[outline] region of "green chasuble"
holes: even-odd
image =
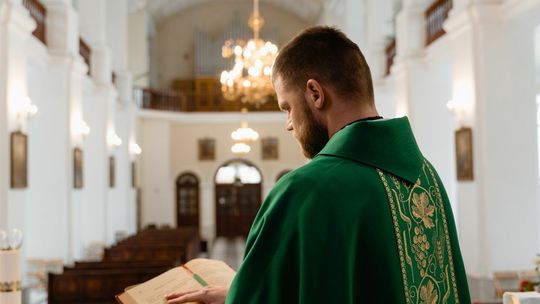
[[[262,205],[248,236],[244,260],[230,288],[226,303],[402,303],[471,303],[451,207],[440,179],[432,165],[421,155],[406,117],[397,119],[355,122],[336,133],[321,152],[310,162],[282,177]]]

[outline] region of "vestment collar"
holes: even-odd
[[[361,121],[355,122],[347,126],[332,136],[328,143],[316,157],[322,155],[339,157],[353,160],[371,166],[381,169],[408,181],[414,183],[419,175],[424,159],[419,149],[411,129],[410,123],[406,117],[401,118],[377,120],[369,121]]]

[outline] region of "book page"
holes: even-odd
[[[236,273],[232,268],[222,261],[198,258],[199,259],[194,259],[185,264],[186,267],[194,273],[197,274],[205,280],[209,285],[220,286],[225,286],[229,287]]]
[[[176,267],[152,279],[126,291],[124,295],[120,299],[124,301],[124,298],[130,298],[128,303],[147,304],[161,304],[166,303],[164,296],[169,293],[195,290],[203,288],[193,277],[190,273],[181,267]],[[130,297],[125,297],[126,295]]]

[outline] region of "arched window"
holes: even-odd
[[[177,178],[176,182],[177,196],[176,194],[177,210],[177,227],[199,227],[199,179],[192,173],[183,173]]]
[[[231,160],[222,165],[217,171],[215,176],[216,196],[216,235],[221,236],[232,237],[241,236],[246,237],[254,219],[261,205],[261,188],[262,176],[258,168],[250,162],[243,160]]]

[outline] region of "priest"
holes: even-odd
[[[305,155],[312,161],[281,178],[264,202],[249,233],[243,262],[230,288],[213,286],[194,292],[167,295],[168,304],[198,301],[204,303],[274,303],[471,303],[451,207],[443,185],[435,169],[418,148],[407,118],[383,119],[376,110],[370,70],[358,46],[337,29],[320,26],[305,30],[282,48],[273,67],[273,82],[280,108],[287,113],[287,128],[299,142]]]

